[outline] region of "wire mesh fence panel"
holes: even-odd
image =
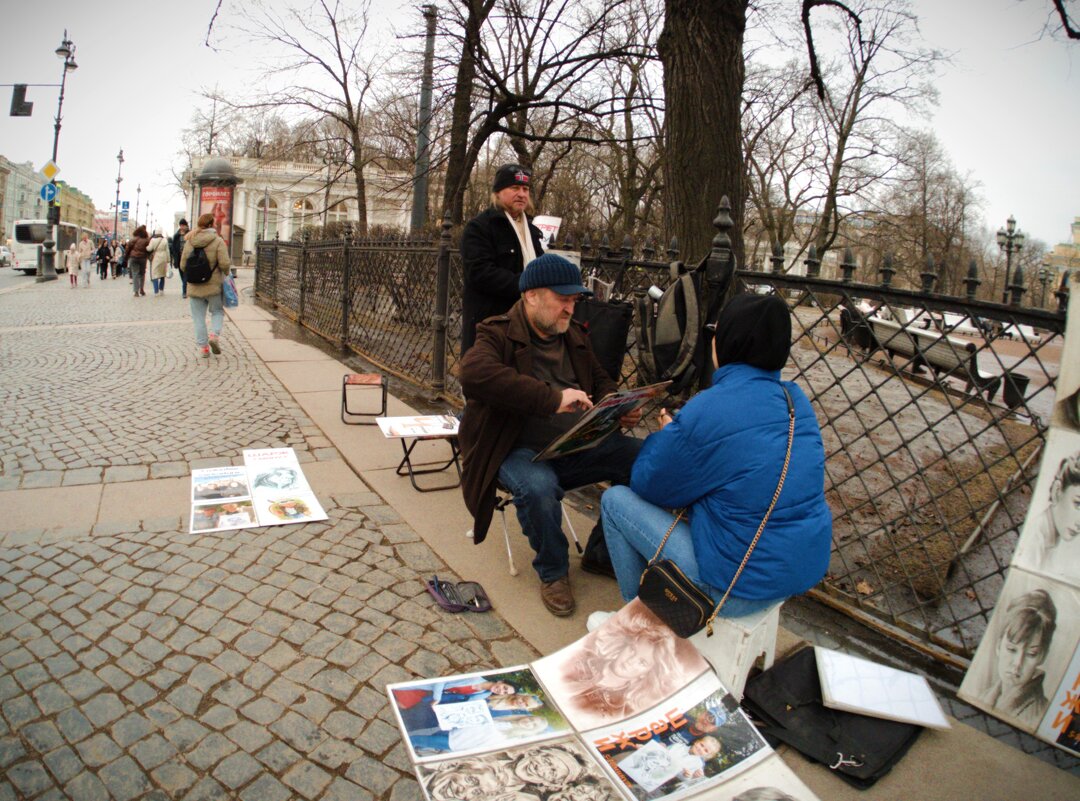
[[[350,248],[348,345],[354,350],[427,387],[432,381],[433,324],[438,248],[427,242],[402,241],[377,245],[364,244]]]
[[[344,277],[346,248],[342,240],[311,243],[308,247],[303,279],[303,290],[304,298],[302,323],[331,341],[340,342],[342,334],[342,294],[344,290]]]
[[[304,250],[301,242],[285,242],[277,244],[274,297],[279,309],[294,320],[299,318],[301,295],[301,272],[304,260]]]
[[[784,377],[798,382],[812,399],[821,426],[826,456],[826,494],[834,514],[832,555],[828,575],[816,594],[850,612],[893,628],[904,640],[961,660],[969,658],[981,639],[1001,589],[1026,511],[1053,402],[1064,324],[1063,316],[852,284],[739,272],[743,290],[781,293],[793,311],[793,348]],[[1043,335],[1015,340],[1005,335],[1012,330],[1033,331],[1036,324]]]

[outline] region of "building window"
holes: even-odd
[[[342,200],[330,207],[327,212],[327,224],[344,223],[350,219],[350,214],[348,201]]]
[[[294,202],[292,216],[292,228],[294,235],[306,225],[312,225],[316,223],[313,204],[308,200],[302,199]]]
[[[256,224],[256,234],[259,238],[272,239],[276,236],[278,229],[278,214],[276,201],[272,198],[269,199],[269,212],[266,208],[266,196],[258,199],[256,206],[257,213]]]

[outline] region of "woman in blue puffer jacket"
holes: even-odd
[[[785,387],[795,406],[795,427],[790,464],[782,492],[756,547],[719,615],[733,618],[751,614],[813,587],[825,574],[829,560],[832,515],[824,497],[824,453],[819,427],[807,396],[792,382],[781,381],[780,372],[790,353],[791,319],[786,303],[780,297],[745,294],[734,297],[723,309],[716,324],[713,356],[717,367],[710,388],[693,397],[674,418],[661,411],[661,430],[647,437],[634,466],[629,487],[611,487],[602,497],[602,513],[607,542],[623,599],[636,598],[640,577],[675,517],[670,510],[686,507],[689,522],[679,521],[660,557],[672,560],[718,603],[740,565],[776,490],[787,446],[789,418]]]

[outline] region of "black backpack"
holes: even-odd
[[[187,282],[191,284],[204,284],[210,281],[214,268],[212,267],[203,247],[194,247],[186,262],[184,271]]]
[[[699,307],[699,277],[692,272],[688,272],[680,262],[670,264],[671,283],[658,300],[648,295],[638,298],[636,302],[640,367],[647,384],[671,379],[673,383],[668,392],[674,395],[688,388],[698,376],[702,352],[702,340],[700,336],[704,310]]]

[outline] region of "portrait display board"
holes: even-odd
[[[201,186],[199,197],[199,216],[209,213],[213,215],[214,219],[213,227],[231,250],[233,195],[234,187],[228,186]]]
[[[1039,473],[1009,572],[988,627],[958,693],[962,699],[1059,748],[1080,755],[1080,621],[1080,426],[1078,422],[1080,395],[1080,303],[1072,303],[1068,311],[1054,409],[1043,450]],[[1071,287],[1074,299],[1080,287],[1075,275]]]
[[[192,470],[190,532],[207,532],[325,520],[327,516],[309,485],[292,448],[244,450],[244,465]]]
[[[593,632],[556,653],[525,666],[387,685],[387,691],[425,797],[430,801],[527,799],[531,801],[642,801],[646,799],[721,798],[729,800],[814,801],[815,797],[788,769],[761,736],[692,644],[676,636],[638,601],[633,601]]]

